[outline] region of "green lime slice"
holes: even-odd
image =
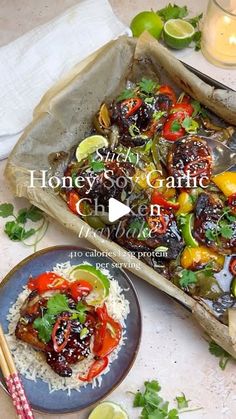
[[[129,419],[127,414],[118,404],[111,402],[104,402],[95,407],[95,408],[91,413],[88,419]]]
[[[93,286],[93,290],[86,299],[87,303],[94,306],[101,305],[106,298],[109,294],[110,282],[106,275],[105,275],[98,269],[93,266],[83,264],[85,265],[78,265],[72,268],[70,272],[70,280],[84,280],[88,282]]]
[[[191,43],[195,30],[193,26],[188,22],[184,20],[180,19],[170,19],[165,23],[163,31],[163,35],[165,43],[172,48],[177,49],[181,49],[186,47]]]
[[[101,148],[107,148],[109,144],[107,138],[100,135],[95,135],[88,137],[81,141],[76,150],[76,158],[78,162],[79,162],[86,158],[97,150]]]

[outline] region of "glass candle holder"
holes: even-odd
[[[202,36],[202,52],[207,59],[214,64],[223,67],[236,67],[236,0],[209,0],[208,6],[203,25]]]

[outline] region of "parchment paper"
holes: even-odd
[[[5,173],[16,196],[28,198],[30,202],[40,208],[76,234],[81,234],[81,228],[86,233],[86,237],[91,243],[102,251],[109,252],[115,261],[125,264],[129,270],[185,305],[210,337],[236,358],[235,327],[228,327],[218,321],[213,312],[200,300],[193,299],[169,281],[115,243],[101,237],[83,221],[69,210],[65,202],[51,188],[42,188],[40,182],[36,183],[36,188],[30,188],[30,170],[35,170],[35,178],[38,171],[49,169],[48,155],[53,152],[65,151],[69,153],[70,149],[90,133],[92,118],[102,102],[115,98],[125,84],[127,78],[135,81],[143,77],[150,77],[159,81],[168,83],[180,91],[184,90],[228,122],[233,123],[236,119],[236,93],[214,88],[206,84],[184,67],[181,63],[153,38],[145,33],[138,41],[124,36],[106,45],[83,63],[73,68],[67,76],[48,91],[34,112],[34,118],[13,150],[9,158]]]

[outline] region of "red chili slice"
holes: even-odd
[[[168,85],[163,85],[159,88],[158,92],[169,97],[173,103],[174,105],[176,102],[176,95],[172,87]]]
[[[156,190],[152,193],[151,200],[151,204],[154,204],[159,205],[164,208],[172,208],[176,210],[178,210],[181,204],[170,201],[167,201],[163,195],[161,194]]]
[[[229,268],[230,273],[234,276],[236,276],[236,256],[232,257],[230,261]]]
[[[69,282],[60,276],[52,272],[45,272],[34,278],[30,278],[28,282],[28,287],[31,291],[36,290],[41,294],[47,291],[54,290],[65,290],[68,288]]]
[[[185,171],[186,175],[189,170],[189,175],[190,177],[197,176],[207,171],[209,164],[211,164],[211,157],[209,156],[205,156],[207,157],[202,157],[186,164],[184,168],[184,173]],[[197,166],[193,173],[192,171],[190,170],[195,168],[194,167],[194,166]]]
[[[68,342],[70,336],[71,328],[71,322],[68,317],[70,316],[68,315],[63,315],[59,317],[58,318],[53,328],[52,334],[52,338],[54,351],[58,353],[62,351],[66,346]],[[60,328],[62,328],[63,325],[61,324],[66,323],[66,326],[65,331],[63,328],[63,338],[62,343],[58,343],[58,338],[57,333]]]
[[[100,358],[94,361],[89,370],[88,374],[85,376],[78,376],[78,377],[81,381],[86,382],[93,381],[91,380],[101,374],[102,371],[107,367],[109,362],[108,357],[102,357],[104,358]]]
[[[187,115],[183,112],[177,112],[174,114],[169,116],[163,127],[162,133],[163,137],[169,141],[176,141],[185,135],[185,130],[181,125],[186,116]]]
[[[133,97],[135,98],[128,99],[122,102],[121,104],[121,108],[124,113],[125,113],[125,117],[127,118],[131,116],[136,113],[139,108],[141,107],[142,103],[143,103],[141,99],[137,97]]]

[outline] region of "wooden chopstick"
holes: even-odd
[[[6,338],[3,331],[1,324],[0,325],[0,345],[1,347],[9,368],[10,374],[16,374],[18,373],[15,366],[10,350],[7,343]]]
[[[34,417],[31,409],[25,394],[24,389],[19,376],[6,339],[1,324],[0,325],[0,366],[4,376],[6,384],[10,394],[19,419],[33,419]]]

